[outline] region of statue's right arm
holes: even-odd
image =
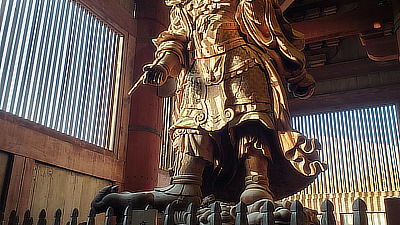
[[[174,78],[178,77],[185,64],[185,58],[188,40],[188,33],[187,29],[188,25],[184,23],[182,8],[172,7],[170,15],[171,21],[168,30],[164,31],[155,39],[153,41],[157,48],[155,55],[155,59],[152,64],[146,65],[143,69],[145,72],[145,78],[144,83],[158,86],[163,85],[168,77],[172,77]]]

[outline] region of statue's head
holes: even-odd
[[[172,6],[177,4],[186,2],[188,0],[165,0],[165,4],[168,6]]]

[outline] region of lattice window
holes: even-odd
[[[0,0],[0,110],[8,112],[101,147],[109,149],[113,148],[114,127],[116,122],[116,113],[120,76],[120,69],[123,37],[117,32],[83,7],[70,0]]]
[[[320,204],[327,198],[334,202],[336,216],[345,224],[352,220],[348,213],[352,212],[352,201],[357,198],[361,198],[366,202],[368,212],[374,212],[369,214],[369,221],[373,224],[386,224],[384,198],[400,195],[400,153],[399,144],[400,140],[397,110],[395,105],[382,106],[342,111],[295,117],[292,120],[293,126],[309,137],[317,138],[322,143],[321,157],[328,165],[328,169],[317,178],[310,186],[289,198],[289,200],[299,199],[307,207],[320,210]]]

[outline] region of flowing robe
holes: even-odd
[[[297,87],[307,87],[307,92],[298,95],[305,98],[312,94],[316,82],[305,70],[304,56],[301,51],[304,45],[304,40],[301,34],[293,30],[283,17],[280,9],[275,0],[166,0],[167,5],[171,6],[171,23],[167,31],[162,32],[154,42],[157,47],[156,60],[162,61],[165,52],[170,52],[179,58],[179,65],[168,66],[173,68],[171,76],[176,77],[178,85],[176,93],[176,121],[171,128],[175,146],[187,145],[194,154],[210,160],[214,152],[202,144],[196,144],[196,139],[183,133],[214,133],[226,128],[229,132],[247,121],[257,121],[276,135],[276,144],[271,154],[261,145],[260,149],[266,157],[273,158],[269,175],[272,189],[278,199],[289,195],[308,185],[325,168],[319,161],[317,151],[320,147],[316,140],[309,139],[291,127],[283,81],[287,82],[295,95]],[[238,159],[246,152],[246,148],[238,149]],[[252,140],[242,140],[243,147]]]

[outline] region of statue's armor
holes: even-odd
[[[125,208],[126,203],[138,208],[148,204],[158,209],[164,209],[166,205],[178,200],[183,206],[192,202],[199,206],[201,195],[206,193],[203,188],[216,194],[212,189],[218,180],[224,185],[228,184],[238,170],[237,163],[241,157],[245,172],[245,182],[234,186],[232,194],[224,187],[217,197],[231,201],[237,200],[238,190],[242,191],[240,185],[245,186],[240,195],[240,201],[251,204],[261,199],[279,199],[297,192],[312,182],[325,167],[319,162],[317,151],[320,147],[316,140],[309,139],[291,127],[284,87],[281,80],[286,81],[294,96],[305,98],[312,94],[316,81],[304,70],[305,60],[301,50],[304,45],[304,40],[300,34],[294,31],[284,18],[276,0],[164,0],[171,7],[171,22],[169,27],[153,41],[157,48],[154,62],[145,69],[149,83],[162,85],[166,79],[158,75],[163,74],[176,79],[178,84],[175,102],[177,120],[171,128],[176,153],[173,178],[170,185],[164,188],[128,194],[100,194],[93,203],[99,209],[105,209],[108,203],[117,203]],[[201,180],[211,174],[203,173],[206,166],[213,162],[218,176],[217,181]]]
[[[274,162],[269,168],[268,176],[271,176],[271,189],[277,198],[287,196],[297,191],[313,180],[315,175],[323,170],[323,166],[318,160],[317,150],[319,146],[315,140],[308,139],[291,127],[283,81],[287,82],[295,96],[305,98],[311,96],[316,82],[305,70],[304,54],[300,51],[304,45],[304,40],[300,34],[294,31],[284,18],[276,0],[166,0],[166,4],[171,6],[171,22],[168,30],[162,32],[154,42],[157,48],[156,59],[152,65],[160,65],[167,71],[169,76],[177,79],[178,87],[176,91],[175,114],[176,121],[170,129],[173,136],[173,146],[177,154],[174,167],[177,176],[182,173],[178,169],[182,163],[182,154],[199,157],[216,165],[221,162],[221,168],[233,169],[228,157],[243,158],[252,165],[251,155],[262,154],[253,158],[257,165],[269,158]],[[296,93],[296,87],[303,87],[308,91]],[[255,172],[252,168],[246,168],[248,173]],[[230,141],[232,146],[221,146]],[[226,153],[238,155],[225,157]],[[228,137],[222,141],[217,138]],[[266,176],[266,171],[259,173]],[[287,174],[283,179],[281,173]]]
[[[194,27],[189,44],[195,59],[190,66],[182,85],[183,99],[177,123],[173,127],[174,129],[182,127],[196,129],[201,128],[207,131],[219,130],[228,124],[233,126],[250,119],[261,120],[270,129],[274,129],[271,99],[269,87],[269,80],[260,62],[262,61],[255,50],[246,42],[240,33],[239,27],[235,19],[235,13],[237,5],[237,1],[213,1],[192,1],[185,4],[186,11],[193,22]]]

